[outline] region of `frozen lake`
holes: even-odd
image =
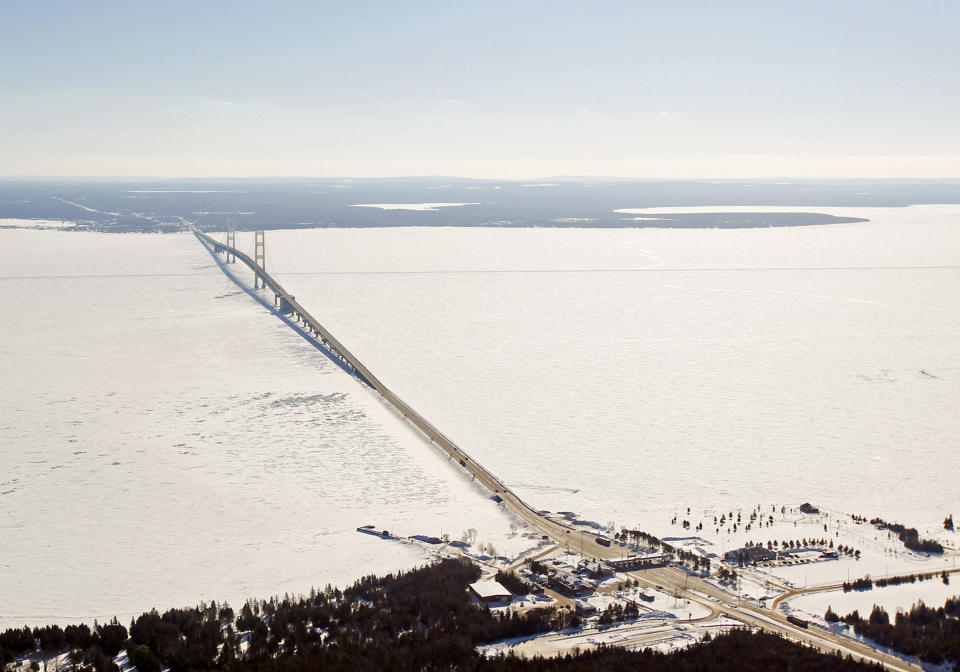
[[[868,223],[734,230],[610,229],[426,229],[277,231],[267,233],[268,269],[394,390],[537,507],[573,511],[603,522],[632,524],[664,509],[811,502],[936,529],[946,514],[960,509],[956,441],[960,428],[960,207],[917,206],[906,208],[816,208],[818,212],[871,219]]]
[[[226,599],[238,607],[246,597],[308,591],[311,586],[346,584],[367,573],[380,573],[424,562],[430,556],[420,549],[356,533],[355,527],[370,523],[397,533],[459,536],[468,527],[501,550],[520,551],[520,539],[509,535],[510,521],[485,493],[466,481],[363,388],[230,282],[192,235],[126,235],[0,230],[1,288],[0,359],[3,381],[0,408],[0,532],[7,550],[0,559],[0,627],[118,616],[122,622],[146,610]]]
[[[658,531],[667,510],[810,502],[934,529],[947,513],[960,513],[956,444],[960,423],[960,205],[903,208],[816,208],[818,212],[872,219],[866,223],[763,229],[521,229],[413,228],[268,231],[267,264],[291,293],[396,392],[535,506]],[[0,625],[128,616],[150,608],[300,591],[421,562],[424,551],[355,533],[355,526],[370,523],[401,533],[459,536],[466,527],[510,552],[509,518],[366,391],[230,283],[192,235],[124,235],[0,230],[3,279],[0,362],[5,382],[0,400],[0,532],[15,550],[0,559]],[[252,248],[252,235],[240,233],[240,247]]]

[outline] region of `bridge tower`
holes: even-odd
[[[234,217],[228,217],[226,225],[226,245],[229,247],[236,248],[236,223]],[[226,263],[235,263],[236,259],[234,255],[229,251],[226,252]]]
[[[255,231],[255,249],[254,260],[257,267],[262,270],[265,270],[265,235],[264,231]],[[265,283],[259,272],[255,272],[255,284],[254,289],[266,287]]]

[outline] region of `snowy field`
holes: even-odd
[[[960,576],[951,574],[950,584],[946,585],[937,577],[924,581],[863,591],[813,593],[787,600],[788,609],[804,618],[815,618],[822,621],[828,606],[842,617],[855,610],[859,611],[862,617],[867,618],[875,605],[881,606],[892,616],[898,611],[909,611],[914,604],[921,602],[932,607],[942,607],[945,601],[960,594]]]
[[[517,553],[534,542],[510,533],[510,518],[363,388],[230,282],[192,235],[125,235],[1,230],[0,359],[3,382],[0,404],[0,535],[8,549],[0,558],[0,627],[118,617],[123,622],[144,611],[225,599],[238,607],[245,598],[309,590],[312,585],[347,584],[363,575],[412,566],[432,557],[428,547],[387,541],[354,531],[366,523],[403,535],[459,536],[467,528],[477,529],[476,544],[493,544],[500,552]]]
[[[937,529],[946,514],[960,510],[956,441],[960,428],[960,207],[935,205],[904,208],[816,208],[818,212],[871,219],[864,223],[754,229],[404,229],[270,231],[267,236],[268,269],[395,391],[536,506],[628,526],[669,519],[668,513],[692,506],[701,510],[812,502],[836,510],[900,521],[926,532]]]
[[[748,570],[760,579],[754,588],[741,587],[744,596],[758,598],[766,593],[762,585],[769,582],[797,589],[834,585],[868,575],[877,578],[955,569],[960,552],[960,532],[943,529],[942,524],[932,526],[920,536],[939,542],[946,549],[943,554],[916,553],[910,550],[890,530],[880,530],[867,522],[858,522],[842,511],[822,510],[815,514],[804,514],[797,507],[769,506],[760,508],[761,516],[751,521],[756,510],[683,510],[664,519],[649,518],[647,529],[677,548],[720,559],[729,551],[751,545],[768,546],[776,541],[778,545],[772,549],[785,555],[781,561],[765,563]],[[833,551],[846,547],[860,552],[860,557],[841,552],[836,560],[819,557],[822,551]],[[795,544],[796,551],[783,546],[788,542]],[[954,587],[960,595],[960,580]],[[684,521],[690,523],[690,530],[683,527]],[[726,523],[713,522],[726,518]]]

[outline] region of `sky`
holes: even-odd
[[[960,1],[901,1],[615,2],[521,1],[313,2],[4,0],[0,5],[0,176],[381,176],[436,175],[505,178],[569,175],[678,178],[849,177],[960,177]]]

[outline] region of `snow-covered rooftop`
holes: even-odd
[[[489,580],[487,581],[480,581],[472,584],[468,587],[481,599],[490,599],[502,597],[507,597],[511,596],[511,592],[498,582]]]

